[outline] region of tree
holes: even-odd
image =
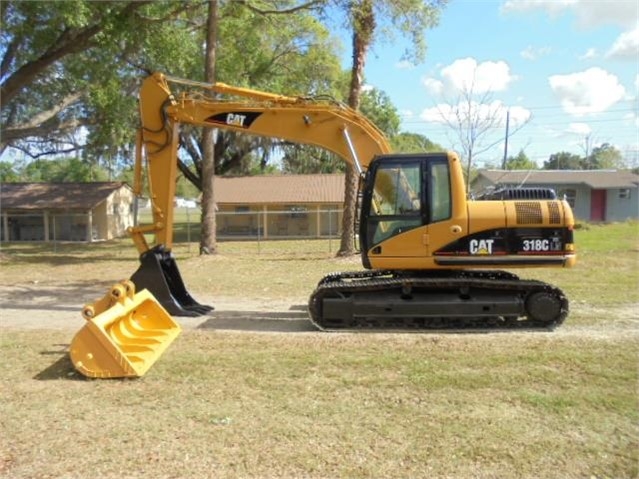
[[[13,163],[6,161],[0,161],[0,183],[8,183],[15,182],[19,181],[19,176],[14,167]]]
[[[295,145],[283,144],[281,148],[284,153],[282,160],[283,170],[287,172],[309,174],[342,172],[346,170],[347,165],[343,160],[332,153],[319,148],[305,145]],[[361,113],[374,123],[388,138],[394,138],[399,128],[400,121],[397,109],[385,92],[372,88],[363,91],[361,97]]]
[[[437,107],[439,119],[453,131],[456,138],[455,142],[461,151],[462,158],[466,163],[466,173],[467,193],[470,189],[471,170],[476,157],[489,150],[505,139],[510,138],[528,123],[531,118],[530,112],[521,110],[517,118],[511,121],[509,109],[500,102],[493,99],[494,91],[484,85],[479,85],[477,74],[477,67],[476,65],[469,79],[463,82],[459,88],[457,97],[455,101],[448,101]],[[506,127],[506,136],[499,135],[497,140],[490,136],[496,129],[502,125]]]
[[[0,161],[0,181],[5,182],[80,182],[103,181],[109,180],[109,173],[104,169],[100,167],[83,161],[77,157],[64,157],[49,160],[41,158],[35,160],[27,163],[20,161],[15,161],[11,162],[5,161]]]
[[[176,36],[158,32],[169,21],[198,5],[183,2],[117,1],[93,2],[77,0],[61,2],[53,8],[50,2],[5,1],[0,3],[3,27],[0,71],[2,136],[0,143],[0,153],[9,146],[19,149],[34,158],[54,154],[67,153],[91,146],[100,151],[105,147],[112,150],[126,149],[133,142],[136,111],[134,91],[141,69],[137,66],[142,55],[146,56],[148,65],[159,59],[158,51],[170,62],[186,56],[183,49],[168,48],[166,44],[174,40]]]
[[[400,123],[400,118],[396,108],[387,93],[376,88],[371,88],[363,91],[361,95],[360,109],[362,114],[375,124],[385,135],[388,138],[392,138],[398,134]]]
[[[580,156],[567,152],[559,152],[554,154],[550,155],[549,159],[544,162],[543,169],[550,170],[579,170],[583,169],[583,160]]]
[[[364,69],[369,49],[380,34],[379,23],[384,20],[388,22],[384,27],[388,26],[387,32],[395,31],[409,36],[412,41],[412,50],[405,51],[405,57],[421,61],[425,54],[425,38],[423,34],[426,28],[434,27],[438,21],[439,9],[445,5],[445,1],[399,0],[349,0],[342,3],[347,15],[352,41],[352,53],[351,78],[347,105],[356,110],[360,108],[360,100],[364,79]],[[356,205],[357,177],[354,166],[349,164],[346,169],[345,180],[345,193],[344,212],[342,220],[342,232],[338,256],[350,255],[354,253],[354,222]]]
[[[544,162],[543,169],[581,170],[604,169],[616,169],[623,168],[623,154],[615,147],[606,142],[596,147],[593,147],[588,156],[584,157],[568,152],[559,152],[551,155],[548,160]]]
[[[405,153],[431,152],[444,151],[445,149],[438,144],[434,143],[425,136],[420,134],[408,132],[402,132],[391,138],[391,142],[394,151]]]
[[[283,145],[282,150],[284,153],[282,157],[282,171],[286,173],[301,174],[327,174],[339,172],[344,172],[346,165],[342,158],[322,148],[312,146],[296,144]]]
[[[216,70],[219,81],[246,87],[291,95],[313,96],[318,94],[335,96],[341,87],[343,74],[340,68],[339,59],[334,52],[334,41],[329,32],[312,14],[311,8],[320,2],[307,2],[289,8],[277,9],[281,2],[261,3],[235,2],[220,2],[219,15]],[[238,174],[248,174],[253,171],[266,171],[273,152],[284,145],[276,139],[258,137],[221,130],[216,133],[215,150],[215,170],[217,175]],[[183,126],[181,135],[180,168],[184,175],[201,189],[202,153],[200,147],[200,129]],[[199,78],[200,73],[196,72],[187,78]],[[262,5],[261,10],[254,5]],[[271,4],[274,8],[265,8]]]
[[[505,166],[505,169],[510,170],[528,170],[537,169],[536,163],[528,158],[523,149],[522,148],[516,156],[507,158]]]
[[[591,153],[585,160],[585,169],[616,169],[623,168],[623,156],[620,150],[619,150],[614,146],[608,143],[605,143],[593,148]]]
[[[216,224],[214,190],[215,163],[214,148],[214,131],[210,128],[203,128],[200,149],[202,153],[202,196],[200,254],[213,254],[217,252],[216,237]],[[208,10],[206,30],[204,74],[206,83],[214,83],[216,75],[215,69],[216,61],[218,22],[217,18],[218,6],[217,0],[208,0]]]

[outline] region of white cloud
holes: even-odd
[[[623,1],[581,0],[576,3],[574,10],[580,26],[586,28],[595,28],[604,25],[617,25],[623,28],[633,28],[637,22],[638,12],[636,2],[623,0]]]
[[[395,68],[401,70],[411,70],[415,68],[415,64],[407,60],[403,60],[401,61],[400,61],[395,64]]]
[[[623,119],[631,124],[636,127],[639,127],[639,115],[633,112],[634,113],[629,113],[624,115]]]
[[[548,55],[551,51],[551,47],[540,47],[536,48],[531,46],[527,46],[524,50],[520,52],[520,56],[525,59],[533,61],[544,56]]]
[[[440,74],[441,80],[429,77],[423,80],[423,84],[432,95],[439,95],[447,93],[471,92],[479,94],[506,90],[510,83],[518,77],[511,74],[509,65],[503,61],[488,61],[479,63],[473,58],[456,59],[452,64],[442,67]]]
[[[557,16],[563,11],[579,3],[578,0],[508,0],[502,5],[501,10],[502,13],[513,13],[527,12],[533,10],[544,10],[551,16]]]
[[[414,112],[411,110],[406,109],[404,110],[400,110],[399,113],[400,117],[401,117],[404,119],[410,119],[414,117]]]
[[[592,59],[597,58],[598,54],[595,48],[589,48],[584,54],[579,57],[579,60],[588,60]]]
[[[611,58],[628,60],[632,60],[636,61],[639,56],[639,24],[637,27],[630,31],[625,32],[620,35],[606,54],[606,58]]]
[[[625,90],[616,76],[598,67],[594,67],[584,71],[566,75],[556,75],[549,77],[550,87],[561,102],[564,111],[575,116],[581,116],[592,113],[596,113],[604,111],[612,105],[623,98],[625,94]]]
[[[444,90],[444,84],[439,80],[431,78],[425,78],[422,82],[426,88],[429,93],[434,96],[441,96]]]
[[[532,113],[527,109],[523,107],[517,106],[513,106],[508,108],[510,115],[510,125],[516,127],[525,123],[531,119]]]
[[[566,12],[574,13],[580,26],[586,28],[594,28],[602,25],[611,24],[627,28],[633,28],[637,21],[638,12],[635,1],[630,0],[614,1],[592,0],[508,0],[501,6],[501,12],[505,14],[512,13],[526,13],[532,11],[545,11],[549,16],[554,17]]]
[[[428,122],[444,124],[450,124],[467,123],[468,121],[491,122],[493,127],[505,127],[507,119],[507,112],[510,111],[510,127],[516,127],[523,124],[529,120],[531,116],[531,112],[525,108],[519,106],[507,107],[500,100],[496,100],[489,103],[480,103],[473,101],[469,103],[462,102],[456,105],[442,104],[423,110],[420,116],[421,119]]]
[[[584,123],[571,123],[565,131],[566,133],[579,135],[580,136],[587,136],[591,134],[592,130],[588,124]]]

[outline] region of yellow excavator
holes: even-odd
[[[134,291],[147,290],[167,316],[198,316],[214,309],[195,300],[187,290],[171,252],[173,231],[173,206],[177,169],[178,133],[181,123],[216,128],[319,146],[336,154],[354,167],[360,176],[358,232],[363,271],[330,274],[319,281],[309,300],[310,321],[321,330],[393,329],[400,330],[515,328],[552,329],[562,323],[568,314],[568,300],[557,287],[538,281],[524,280],[504,269],[526,267],[571,267],[576,261],[573,233],[574,219],[570,206],[548,189],[530,188],[501,189],[475,201],[468,200],[459,158],[452,152],[413,154],[393,153],[383,133],[361,114],[340,103],[326,98],[285,96],[217,83],[207,84],[155,73],[143,80],[139,95],[141,124],[136,157],[135,193],[140,195],[144,158],[153,222],[149,225],[134,227],[130,231],[140,254],[140,266],[125,286]],[[97,318],[124,303],[113,298],[113,291],[95,305],[90,318]],[[174,326],[163,316],[163,330],[174,331]],[[154,234],[154,243],[149,245],[144,234]]]

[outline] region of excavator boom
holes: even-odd
[[[216,128],[317,146],[335,153],[362,173],[374,157],[391,151],[390,145],[382,132],[362,115],[341,103],[326,98],[294,97],[279,95],[226,85],[221,83],[209,84],[178,79],[155,73],[144,80],[140,92],[141,131],[139,152],[146,154],[148,180],[154,220],[151,226],[131,230],[140,254],[149,250],[142,234],[153,232],[156,236],[155,243],[170,250],[172,243],[173,202],[177,159],[178,128],[180,124],[185,124]],[[172,93],[171,84],[195,88],[177,93]],[[141,155],[135,163],[142,164]],[[214,99],[206,94],[217,94]]]

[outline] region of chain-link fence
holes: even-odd
[[[298,209],[258,211],[254,210],[218,211],[216,215],[216,238],[221,241],[236,240],[251,240],[260,241],[294,239],[318,239],[339,238],[341,230],[342,209],[319,209],[307,210]],[[176,208],[174,218],[175,242],[186,242],[199,241],[201,223],[200,210],[195,208]],[[139,217],[139,223],[144,224],[150,222],[150,213],[142,211]]]
[[[238,208],[234,211],[217,211],[216,216],[216,228],[217,240],[221,242],[236,241],[262,243],[277,240],[327,240],[329,250],[333,250],[333,242],[338,241],[341,235],[342,210],[337,208],[322,208],[306,209],[302,207],[292,207],[287,209],[269,210],[245,210]],[[0,224],[0,243],[9,242],[50,242],[54,244],[61,242],[91,242],[107,239],[107,230],[110,220],[99,221],[90,213],[55,213],[49,212],[45,214],[17,214],[3,215]],[[174,210],[174,243],[196,243],[200,241],[201,223],[201,213],[199,208],[189,208],[181,207]],[[153,222],[149,208],[138,211],[138,223],[144,225]]]
[[[24,241],[28,242],[43,241],[64,241],[87,242],[99,239],[103,239],[100,234],[99,225],[93,223],[91,214],[66,213],[46,214],[19,214],[3,215],[0,224],[0,239],[4,242],[11,242]]]

